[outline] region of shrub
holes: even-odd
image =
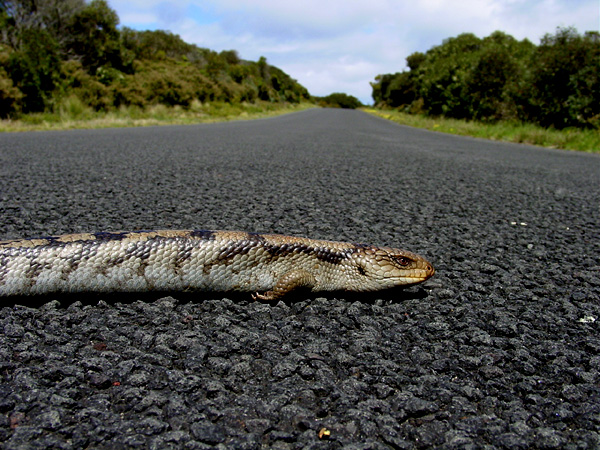
[[[6,118],[19,113],[21,109],[21,103],[23,96],[19,89],[14,86],[12,80],[8,75],[4,69],[0,68],[0,118]]]
[[[344,93],[333,93],[325,97],[319,98],[319,105],[326,107],[333,107],[349,109],[354,109],[363,106],[361,102],[355,97]]]
[[[61,100],[58,104],[57,109],[60,116],[63,120],[78,120],[85,119],[91,117],[92,109],[85,103],[76,95],[72,95]]]
[[[527,40],[519,41],[498,30],[482,40],[471,34],[463,34],[446,40],[440,45],[432,48],[424,54],[416,53],[406,58],[409,70],[399,73],[378,75],[371,84],[373,98],[378,105],[404,108],[407,112],[421,111],[429,115],[486,121],[506,120],[534,122],[546,127],[581,127],[599,128],[600,122],[600,33],[591,31],[581,35],[571,28],[557,30],[554,35],[546,35],[537,47]]]
[[[76,61],[68,61],[61,66],[61,84],[55,95],[58,99],[59,106],[64,99],[74,96],[78,98],[86,105],[97,111],[111,109],[114,103],[114,98],[110,88],[106,86],[95,77],[86,72],[80,62]]]
[[[6,64],[6,70],[13,83],[23,93],[22,106],[23,112],[35,112],[42,111],[50,104],[51,94],[57,84],[60,65],[58,50],[58,45],[45,30],[37,29],[24,29],[21,33],[22,44],[20,50],[11,53]]]
[[[598,117],[600,113],[600,56],[600,34],[591,31],[581,36],[573,28],[557,29],[554,35],[546,34],[534,55],[535,64],[532,71],[530,97],[531,98],[529,111],[531,119],[537,121],[542,125],[563,128],[571,126],[584,127],[598,126]]]
[[[67,47],[71,53],[77,55],[86,69],[93,73],[100,67],[108,65],[117,68],[123,68],[123,59],[121,55],[121,46],[117,27],[119,19],[115,11],[110,8],[105,0],[93,0],[73,16],[67,28],[67,34],[68,38]]]
[[[264,56],[257,62],[243,61],[234,49],[217,52],[184,42],[179,36],[162,30],[138,32],[128,28],[118,29],[119,18],[106,0],[37,0],[15,2],[16,7],[3,8],[0,0],[0,41],[6,44],[8,51],[0,50],[0,114],[5,116],[19,111],[28,112],[52,110],[56,113],[74,111],[81,105],[97,110],[107,110],[135,105],[141,107],[160,104],[189,108],[193,101],[253,102],[258,99],[296,102],[309,97],[307,90],[278,68],[268,65]]]

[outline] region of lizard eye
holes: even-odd
[[[395,262],[400,266],[404,267],[408,266],[411,262],[412,261],[408,258],[403,256],[393,256],[392,258],[394,262]]]

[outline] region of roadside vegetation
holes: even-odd
[[[75,97],[63,102],[57,112],[32,113],[24,115],[18,120],[0,120],[0,132],[98,128],[127,127],[167,125],[178,125],[254,119],[274,116],[315,107],[313,103],[306,102],[298,103],[273,102],[257,101],[251,103],[245,102],[235,104],[223,102],[202,103],[194,100],[188,108],[159,104],[143,107],[134,106],[122,107],[105,111],[96,111],[85,105]]]
[[[316,106],[356,109],[364,107],[357,98],[344,93],[333,93],[324,97],[311,97],[306,88],[262,57],[255,61],[242,60],[235,50],[217,52],[188,43],[168,31],[138,31],[118,26],[119,19],[106,0],[0,0],[0,131],[178,124],[263,117]],[[544,36],[539,45],[497,31],[482,39],[468,33],[448,39],[424,53],[416,52],[407,57],[407,69],[401,72],[378,75],[371,84],[375,106],[365,110],[407,125],[472,136],[577,150],[600,151],[600,32],[587,32],[582,35],[572,28],[558,28],[555,33]]]
[[[324,97],[313,97],[318,106],[324,107],[328,107],[348,109],[355,109],[363,106],[361,102],[356,97],[343,93],[333,93],[329,95]]]
[[[520,41],[498,30],[483,40],[469,33],[448,39],[424,53],[416,52],[407,57],[407,70],[398,73],[378,75],[372,83],[372,94],[378,113],[405,124],[454,133],[555,147],[600,152],[600,33],[588,32],[582,35],[572,28],[563,28],[543,37],[538,46],[526,40]]]
[[[500,121],[492,123],[488,123],[441,117],[432,117],[420,114],[413,114],[391,109],[362,108],[367,112],[404,125],[452,134],[475,137],[493,140],[536,145],[547,147],[590,152],[600,152],[600,134],[599,130],[571,128],[559,130],[552,128],[546,128],[533,124]]]
[[[0,0],[0,117],[3,129],[15,129],[21,127],[59,127],[61,123],[76,124],[87,120],[129,122],[152,120],[184,121],[211,118],[229,118],[242,115],[272,113],[311,101],[308,91],[294,79],[261,57],[257,62],[242,60],[235,50],[217,52],[186,43],[178,36],[166,31],[137,31],[127,28],[118,28],[119,18],[105,0]]]

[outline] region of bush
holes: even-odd
[[[319,105],[325,107],[330,107],[350,109],[354,109],[363,106],[361,102],[355,97],[344,93],[333,93],[325,97],[319,98]]]
[[[114,98],[112,94],[111,89],[102,83],[95,77],[86,72],[80,62],[76,61],[68,61],[61,66],[61,76],[62,82],[59,89],[55,94],[60,105],[63,99],[75,96],[81,100],[86,105],[97,111],[111,109],[114,103]]]
[[[373,98],[377,105],[403,108],[406,112],[420,111],[432,116],[445,116],[459,119],[526,121],[557,128],[572,127],[599,128],[600,121],[600,33],[590,31],[581,37],[573,28],[559,29],[554,35],[546,35],[537,47],[527,40],[519,41],[498,30],[482,40],[471,34],[463,34],[446,40],[440,45],[432,48],[424,54],[416,53],[406,58],[410,70],[398,73],[378,75],[372,85]]]
[[[137,60],[162,60],[169,58],[178,61],[186,60],[190,62],[204,62],[203,54],[208,51],[205,49],[201,49],[191,44],[184,42],[179,36],[168,31],[159,30],[149,31],[137,31],[124,27],[121,33],[121,38],[123,47],[132,53]]]
[[[76,95],[72,95],[65,98],[60,101],[57,107],[58,112],[60,116],[63,120],[78,120],[85,119],[91,117],[92,109],[77,96]]]
[[[12,80],[8,75],[4,69],[0,68],[0,118],[7,118],[10,116],[18,114],[21,109],[21,103],[23,95],[13,84]]]
[[[11,53],[6,64],[6,71],[12,80],[13,84],[18,88],[23,95],[22,104],[23,113],[43,111],[50,103],[53,91],[57,83],[60,70],[60,62],[57,44],[45,30],[35,29],[24,29],[21,33],[22,44],[20,50]]]
[[[522,64],[523,59],[529,60],[533,46],[527,41],[520,43],[510,36],[500,32],[496,32],[483,40],[481,49],[475,57],[475,64],[469,71],[465,81],[465,94],[468,98],[469,106],[467,118],[485,121],[495,121],[500,119],[513,120],[519,120],[517,101],[513,95],[521,85],[525,70]],[[525,52],[521,56],[519,52]]]
[[[235,50],[216,52],[186,43],[178,36],[166,31],[135,31],[128,28],[118,29],[119,18],[106,0],[37,0],[15,2],[16,8],[0,8],[0,41],[7,47],[0,49],[0,115],[6,116],[18,112],[50,111],[68,114],[74,113],[82,105],[97,110],[108,110],[134,105],[140,107],[160,104],[189,108],[192,102],[220,101],[234,103],[258,100],[298,102],[309,97],[308,91],[280,69],[269,65],[263,56],[256,62],[243,61]]]
[[[546,35],[537,49],[534,56],[535,63],[532,67],[529,117],[547,127],[565,128],[570,126],[583,127],[598,127],[600,112],[600,33],[591,31],[581,36],[573,28],[557,29],[554,35]]]
[[[71,53],[77,55],[86,69],[94,74],[99,67],[108,66],[116,68],[123,68],[123,59],[121,53],[121,46],[117,27],[119,19],[115,11],[110,8],[105,0],[93,0],[73,16],[67,28],[68,43],[67,47]]]
[[[143,106],[160,103],[171,106],[179,105],[188,108],[193,100],[205,101],[220,100],[228,96],[220,86],[200,73],[195,66],[187,63],[176,63],[171,60],[140,63],[137,67],[135,75],[124,75],[123,79],[111,85],[116,106],[127,105]]]

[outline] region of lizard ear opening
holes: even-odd
[[[360,275],[366,276],[367,272],[363,264],[359,262],[357,265],[357,269]]]

